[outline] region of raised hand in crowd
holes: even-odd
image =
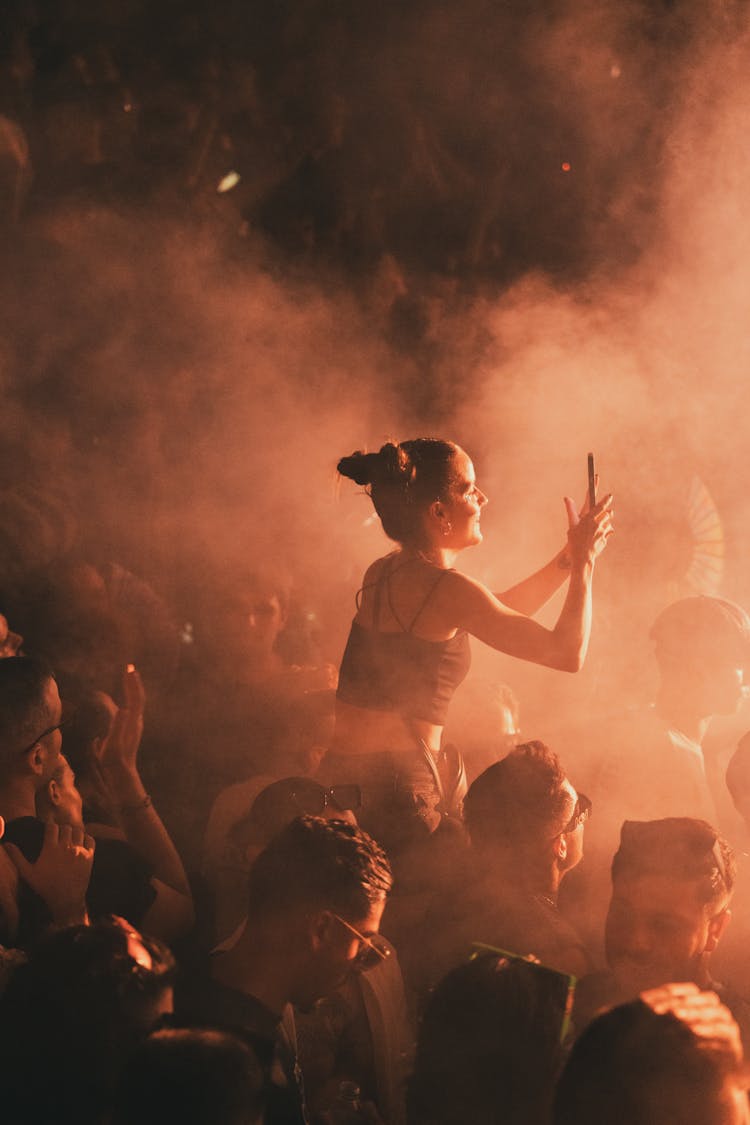
[[[53,923],[58,926],[86,923],[88,919],[86,894],[91,876],[95,850],[95,840],[81,828],[65,825],[60,826],[50,819],[45,824],[42,849],[36,862],[30,863],[13,843],[4,845],[19,874],[44,901],[52,914]]]

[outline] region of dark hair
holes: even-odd
[[[165,1029],[155,1032],[136,1049],[125,1068],[117,1091],[112,1119],[114,1125],[246,1125],[258,1118],[262,1107],[263,1075],[261,1067],[249,1043],[226,1031],[210,1029]]]
[[[54,678],[51,668],[44,662],[36,658],[23,656],[15,656],[0,660],[0,770],[33,738],[41,733],[47,718],[45,697],[45,689],[49,680]]]
[[[376,453],[357,452],[340,460],[337,467],[340,474],[366,487],[388,538],[403,544],[414,541],[419,534],[419,515],[433,500],[446,499],[456,480],[455,459],[458,448],[454,443],[432,438],[420,438],[396,444],[388,442]]]
[[[521,843],[541,842],[561,831],[572,811],[570,794],[563,786],[566,776],[555,752],[539,740],[518,745],[500,761],[488,767],[471,785],[464,801],[464,820],[473,844],[512,847]]]
[[[553,1125],[649,1125],[653,1122],[674,1121],[684,1125],[713,1125],[717,1120],[717,1103],[726,1079],[735,1069],[731,1059],[720,1052],[706,1049],[688,1026],[671,1013],[658,1014],[640,1000],[612,1009],[594,1020],[576,1042],[558,1083],[554,1106]]]
[[[684,662],[687,656],[692,654],[698,657],[725,659],[729,657],[737,660],[739,667],[750,663],[750,617],[742,607],[730,600],[706,596],[697,596],[680,600],[667,606],[658,616],[651,627],[650,635],[655,645],[657,659],[669,659]]]
[[[294,912],[304,909],[329,909],[354,920],[368,914],[373,904],[383,899],[391,889],[392,879],[390,865],[383,849],[368,835],[356,826],[339,821],[330,821],[319,817],[303,816],[292,821],[270,842],[253,863],[248,880],[248,913],[250,918]]]
[[[47,1123],[52,1121],[82,1125],[99,1121],[110,1096],[116,1076],[127,1055],[148,1031],[154,1003],[174,981],[175,962],[168,948],[156,940],[137,935],[151,959],[151,966],[142,965],[130,952],[129,925],[107,920],[88,926],[74,926],[48,936],[33,951],[30,960],[13,974],[3,997],[3,1018],[0,1024],[0,1055],[4,1061],[0,1080],[0,1104],[9,1121]]]
[[[640,822],[627,820],[622,826],[620,844],[612,862],[612,878],[660,875],[677,880],[689,880],[699,882],[698,893],[703,903],[718,906],[724,898],[731,896],[735,884],[736,868],[733,850],[728,843],[708,822],[696,818],[682,817]]]
[[[535,1125],[547,1121],[554,1080],[560,1056],[560,1036],[568,992],[568,978],[533,964],[485,954],[449,972],[437,987],[427,1003],[419,1033],[414,1069],[408,1088],[408,1118],[411,1125]]]

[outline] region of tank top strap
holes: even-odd
[[[409,626],[405,631],[411,634],[419,618],[429,602],[438,586],[446,574],[450,572],[450,569],[441,569],[437,577],[430,587],[423,601],[419,607]]]
[[[380,625],[382,597],[382,587],[384,579],[383,575],[378,575],[373,587],[373,628],[378,629]]]

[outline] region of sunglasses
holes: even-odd
[[[356,971],[367,971],[384,962],[390,957],[391,952],[390,947],[386,945],[383,938],[376,934],[370,937],[364,935],[348,922],[337,914],[332,913],[333,917],[356,937],[360,943],[358,951],[352,963],[352,968]]]
[[[572,816],[562,831],[565,834],[574,832],[580,824],[585,823],[590,817],[592,813],[592,803],[590,799],[582,793],[579,792]]]
[[[18,752],[18,756],[24,756],[36,747],[40,742],[51,734],[58,730],[62,730],[68,721],[70,720],[68,718],[60,720],[60,722],[47,728],[35,738],[33,742]]]

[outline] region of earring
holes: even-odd
[[[446,536],[450,534],[452,530],[452,526],[449,520],[443,526],[442,531],[442,535]]]

